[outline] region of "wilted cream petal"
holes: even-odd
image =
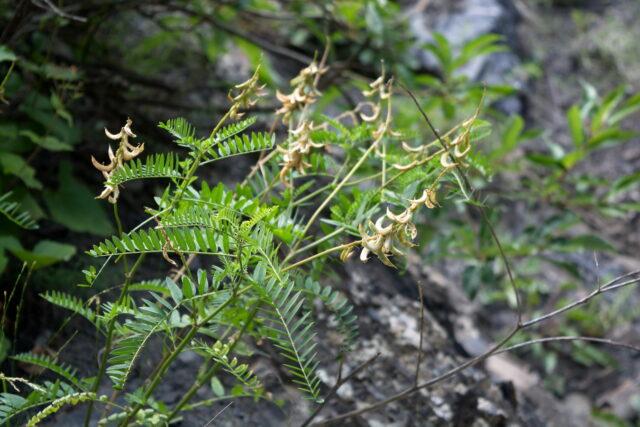
[[[445,152],[441,155],[440,160],[440,162],[443,167],[447,169],[455,167],[456,165],[455,163],[451,161],[450,156],[447,152]]]
[[[392,238],[389,237],[385,239],[385,240],[382,247],[383,252],[388,253],[390,253],[392,248],[393,241]]]
[[[94,167],[99,170],[103,172],[108,172],[112,170],[113,168],[113,162],[112,162],[108,165],[101,164],[101,163],[96,160],[92,155],[91,157],[91,161]]]
[[[104,128],[104,131],[107,137],[113,140],[119,140],[121,137],[122,139],[123,134],[122,130],[116,134],[113,134],[108,131],[107,128]]]
[[[461,158],[465,156],[470,150],[471,149],[471,145],[467,145],[465,150],[464,151],[460,151],[460,149],[461,145],[456,145],[454,149],[454,156],[457,158]]]
[[[422,194],[419,198],[410,200],[411,204],[411,210],[415,210],[416,207],[420,205],[426,201],[428,197],[427,190],[424,190]]]
[[[381,75],[374,81],[369,84],[369,85],[371,88],[375,88],[380,87],[383,83],[384,76]]]
[[[368,260],[368,256],[370,252],[368,248],[364,247],[361,251],[360,255],[360,259],[361,261],[366,263]]]
[[[414,147],[410,146],[410,145],[403,141],[401,145],[403,149],[404,150],[408,152],[418,153],[423,151],[426,147],[421,145],[422,146]]]
[[[426,200],[424,202],[426,207],[430,209],[434,208],[438,205],[436,192],[430,189],[429,190],[425,190],[425,192],[427,196]]]
[[[361,119],[366,122],[372,122],[378,119],[380,115],[381,109],[379,105],[371,104],[372,112],[370,115],[365,114],[367,113],[361,112],[359,114]]]
[[[385,235],[391,232],[393,228],[393,224],[389,224],[387,227],[383,227],[383,223],[385,218],[385,214],[379,218],[378,219],[374,225],[375,232],[381,235]]]
[[[386,211],[386,216],[391,220],[398,223],[403,224],[409,221],[410,220],[412,216],[410,211],[406,210],[402,213],[398,215],[392,213],[388,207]]]
[[[363,246],[367,248],[371,251],[373,252],[377,252],[381,247],[383,243],[383,238],[381,235],[377,235],[363,240]]]
[[[126,123],[122,130],[125,134],[134,138],[137,136],[131,131],[132,120],[129,118],[128,118]]]
[[[412,168],[417,164],[417,161],[414,161],[406,165],[394,164],[392,164],[393,169],[394,168],[402,171],[411,169]]]

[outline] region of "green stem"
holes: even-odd
[[[205,374],[195,381],[193,385],[189,389],[178,403],[169,415],[167,419],[167,423],[170,423],[173,418],[177,415],[190,400],[197,391],[213,377],[217,371],[221,363],[217,362],[204,373]],[[228,354],[231,354],[253,320],[257,312],[259,305],[256,305],[254,309],[240,331],[237,337],[230,346]]]
[[[107,332],[105,346],[101,358],[98,373],[91,388],[92,393],[97,393],[101,382],[105,374],[109,354],[111,349],[116,318],[114,315],[110,320],[107,326]],[[118,299],[118,304],[122,303],[128,291],[128,287],[131,278],[144,258],[144,254],[141,254],[130,271],[127,256],[123,256],[124,275],[125,279],[123,288]],[[123,228],[118,209],[118,203],[113,203],[113,213],[119,235],[123,235]],[[86,412],[83,426],[88,427],[89,425],[93,410],[93,401],[91,401]]]
[[[283,268],[282,271],[285,272],[287,271],[305,264],[313,260],[333,252],[345,249],[346,248],[360,244],[363,241],[359,240],[356,241],[337,246],[331,248],[319,253],[313,255],[300,261]]]
[[[193,176],[197,170],[200,165],[200,161],[209,147],[206,149],[200,150],[196,156],[191,166],[182,182],[179,187],[175,197],[172,200],[169,206],[168,211],[172,210],[181,199],[183,195]],[[230,116],[230,111],[227,111],[214,128],[210,134],[209,139],[213,139],[213,138],[218,131],[223,125]],[[213,145],[211,146],[215,145],[215,140]]]
[[[107,329],[107,334],[105,342],[105,346],[101,357],[98,375],[95,378],[91,391],[97,393],[101,382],[105,374],[108,360],[108,356],[111,350],[112,343],[115,326],[116,316],[113,316],[110,320]],[[130,281],[136,271],[141,264],[146,254],[141,254],[137,259],[129,272],[125,273],[125,282],[118,299],[118,304],[121,304],[124,300],[128,292]],[[93,402],[90,402],[84,420],[84,426],[88,427],[93,410]]]
[[[117,227],[118,233],[121,237],[124,233],[124,230],[122,224],[119,214],[118,206],[117,202],[113,204],[113,212]],[[128,267],[128,261],[126,256],[123,256],[124,274],[127,275],[129,270]]]
[[[291,250],[291,252],[294,252],[300,244],[312,225],[324,209],[345,185],[347,182],[355,173],[368,157],[375,149],[380,142],[382,138],[375,140],[342,180],[335,187],[332,191],[316,210],[308,221],[302,233],[301,237]]]
[[[9,67],[8,71],[4,77],[2,82],[0,84],[0,94],[4,88],[5,85],[8,80],[8,79],[12,72],[15,65],[16,61],[12,61]]]
[[[295,201],[291,203],[291,206],[294,207],[298,206],[313,198],[336,185],[334,181],[322,187]]]
[[[298,254],[306,251],[314,247],[319,245],[329,239],[343,232],[347,228],[343,227],[340,227],[332,232],[300,249],[292,252],[284,259],[283,263],[285,263],[294,256]]]
[[[177,357],[191,341],[198,332],[201,326],[207,323],[212,319],[239,296],[251,288],[251,286],[247,286],[234,295],[230,297],[215,310],[199,322],[195,323],[189,330],[185,336],[180,342],[177,347],[165,356],[152,378],[150,384],[147,388],[140,402],[134,406],[134,407],[120,426],[127,426],[147,401],[155,389],[159,384],[163,377],[169,367]]]
[[[195,409],[199,407],[208,405],[224,400],[235,399],[243,397],[254,397],[254,394],[245,393],[243,394],[233,395],[221,396],[200,401],[190,405],[186,405],[183,407],[183,411],[187,411]]]

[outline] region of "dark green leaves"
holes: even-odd
[[[39,227],[31,217],[30,212],[22,211],[19,203],[11,200],[12,192],[8,192],[0,196],[0,213],[1,213],[14,223],[22,228],[33,230]]]
[[[120,185],[128,181],[140,179],[159,178],[180,178],[181,174],[178,168],[178,157],[172,153],[166,154],[158,154],[147,156],[144,163],[139,158],[125,163],[119,168],[115,170],[109,179],[108,184],[113,185]]]
[[[285,365],[292,376],[295,383],[315,401],[320,401],[319,390],[320,381],[315,372],[319,362],[316,361],[316,344],[314,340],[315,334],[311,317],[311,312],[305,309],[303,305],[305,299],[302,291],[296,291],[294,283],[287,274],[282,272],[273,259],[259,263],[255,268],[251,282],[255,290],[265,302],[267,309],[262,313],[267,322],[264,328],[264,332],[267,336],[280,351],[281,355],[286,359]],[[268,255],[262,254],[267,259]]]
[[[10,236],[0,237],[0,248],[4,248],[18,258],[34,268],[42,268],[61,261],[68,261],[75,254],[76,250],[74,246],[49,240],[41,240],[30,250],[23,247],[18,240]]]
[[[165,306],[145,300],[143,305],[137,309],[135,315],[131,318],[126,320],[124,325],[125,331],[125,336],[120,339],[115,345],[109,354],[107,372],[114,385],[114,389],[120,390],[124,387],[133,366],[148,341],[152,335],[165,326],[170,313]]]
[[[59,177],[59,188],[55,191],[45,193],[44,197],[52,217],[57,222],[74,231],[91,233],[102,236],[107,235],[113,231],[111,223],[101,203],[96,200],[92,191],[73,176],[70,163],[65,162],[60,166]]]
[[[359,328],[357,322],[357,317],[354,312],[354,307],[344,295],[338,291],[334,290],[329,286],[324,286],[308,277],[297,286],[309,293],[312,297],[316,297],[320,299],[329,311],[333,313],[338,323],[338,328],[342,335],[344,340],[342,344],[343,351],[347,352],[351,350],[359,334]]]
[[[197,141],[195,137],[195,129],[185,118],[177,118],[175,119],[171,119],[164,123],[160,123],[159,127],[167,131],[175,138],[174,141],[181,146],[190,148],[194,146]]]
[[[275,135],[261,132],[257,133],[252,132],[250,136],[246,135],[236,135],[221,142],[216,141],[211,148],[206,149],[205,159],[201,162],[202,165],[226,158],[234,156],[267,150],[273,148],[275,141]]]
[[[81,389],[83,388],[78,378],[76,369],[62,363],[57,363],[51,356],[28,353],[22,353],[11,357],[11,359],[24,363],[38,366],[49,370],[50,371],[55,373],[75,386]]]
[[[88,320],[90,322],[95,324],[97,318],[96,313],[85,304],[79,297],[61,292],[57,291],[49,291],[41,294],[41,297],[51,303],[81,316]]]
[[[195,228],[169,228],[167,229],[153,229],[141,230],[113,237],[93,247],[87,254],[95,257],[125,254],[170,252],[193,253],[208,255],[225,255],[224,241],[221,235],[217,233],[213,229]]]

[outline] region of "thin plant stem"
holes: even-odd
[[[200,161],[207,150],[203,149],[198,152],[194,159],[192,164],[179,187],[169,206],[168,210],[171,211],[182,198],[192,178],[200,165]],[[209,139],[213,139],[216,134],[230,116],[230,111],[229,109],[216,125],[210,134]],[[212,145],[213,147],[215,144],[215,140]]]
[[[232,302],[236,300],[238,296],[249,290],[252,286],[247,286],[230,297],[212,312],[200,321],[194,324],[180,341],[177,347],[167,354],[167,355],[160,363],[158,368],[155,373],[150,379],[150,384],[146,389],[142,397],[140,402],[136,404],[126,418],[120,425],[125,427],[131,421],[153,393],[153,392],[160,382],[169,367],[186,346],[190,343],[193,338],[198,332],[201,326],[207,323],[217,315]]]
[[[388,97],[387,104],[387,115],[385,123],[383,125],[385,130],[381,131],[379,137],[374,140],[373,142],[354,165],[343,179],[337,184],[333,190],[323,201],[308,220],[302,233],[302,236],[298,242],[292,247],[291,252],[295,251],[300,244],[302,240],[307,234],[310,228],[323,210],[346,184],[349,180],[366,160],[369,156],[378,146],[384,138],[390,126],[391,116],[391,96]]]
[[[469,360],[451,369],[443,374],[433,378],[423,383],[412,386],[403,391],[388,398],[362,408],[339,415],[328,420],[313,424],[315,426],[322,426],[334,424],[339,421],[343,421],[357,415],[386,406],[391,403],[405,398],[422,388],[426,388],[452,377],[470,367],[475,365],[489,357],[507,343],[519,330],[519,328],[515,328],[488,351],[483,354]]]
[[[199,379],[197,379],[176,405],[167,418],[167,422],[170,423],[190,400],[197,391],[213,377],[219,368],[220,364],[221,363],[217,362]],[[257,313],[259,305],[257,303],[249,317],[229,348],[228,354],[232,353],[249,326],[255,317]]]
[[[113,213],[117,228],[118,234],[121,235],[125,232],[124,231],[119,213],[118,204],[117,202],[112,205],[113,207]],[[123,255],[124,275],[128,274],[128,270],[129,272],[127,257]]]
[[[198,407],[210,405],[217,402],[230,399],[236,399],[246,397],[255,397],[251,394],[245,393],[244,394],[234,395],[228,395],[211,398],[200,401],[193,404],[185,405],[181,411],[189,411],[198,408]]]
[[[7,311],[7,307],[10,307],[14,295],[17,288],[18,287],[23,273],[26,268],[27,264],[26,262],[23,262],[22,267],[18,275],[7,300],[5,291],[5,299],[4,308],[2,312],[2,319],[0,323],[3,332],[5,329]]]
[[[213,421],[228,408],[233,404],[233,401],[231,401],[223,408],[214,415],[214,417],[209,420],[203,427],[208,427]]]
[[[524,322],[522,324],[523,327],[528,327],[547,320],[548,319],[570,310],[586,303],[597,295],[623,287],[635,284],[640,282],[640,271],[637,271],[625,276],[630,277],[639,276],[629,280],[618,283],[614,280],[604,285],[600,286],[587,295],[560,308],[546,314]]]
[[[414,386],[417,386],[419,382],[419,376],[422,359],[422,354],[424,331],[424,310],[423,291],[422,286],[419,282],[415,282],[417,287],[419,295],[420,312],[419,321],[419,332],[420,330],[419,345],[417,355],[417,360],[414,381]]]
[[[522,324],[522,319],[523,313],[521,300],[511,267],[508,259],[491,221],[489,219],[483,206],[480,204],[476,205],[489,231],[499,252],[509,279],[510,284],[516,300],[517,320],[518,324]],[[450,152],[450,148],[438,131],[434,127],[426,113],[422,108],[414,94],[407,88],[401,84],[401,86],[410,97],[421,114],[424,120],[441,145],[446,152]],[[460,187],[464,193],[474,193],[466,175],[460,166],[456,162],[455,168],[463,182]],[[477,117],[482,102],[481,100],[474,117]]]
[[[381,354],[377,353],[359,365],[350,373],[346,377],[342,378],[342,360],[339,369],[339,375],[336,383],[328,393],[321,404],[317,406],[307,419],[301,425],[301,427],[307,427],[326,405],[334,396],[342,385],[346,383],[374,362]]]
[[[332,232],[313,242],[297,250],[292,252],[285,258],[283,262],[285,263],[291,258],[296,255],[306,251],[315,247],[332,238],[346,230],[346,227],[339,227]]]
[[[33,271],[34,265],[35,267],[35,262],[33,262],[28,269],[26,277],[24,281],[19,299],[15,316],[14,332],[13,341],[13,349],[17,348],[16,344],[17,336],[18,336],[20,320],[24,301],[25,293],[27,287],[30,281],[31,275]]]
[[[283,272],[299,267],[313,260],[324,256],[328,254],[333,252],[338,251],[360,244],[361,240],[352,242],[333,247],[304,259],[295,263],[290,265],[283,268]]]
[[[529,346],[534,344],[556,342],[564,342],[568,341],[571,342],[578,341],[599,343],[627,349],[637,352],[640,352],[640,347],[627,343],[604,338],[583,336],[555,336],[553,337],[547,337],[534,339],[516,344],[502,349],[493,354],[495,355],[504,353]]]
[[[96,393],[105,374],[108,360],[108,356],[111,350],[113,335],[115,327],[116,316],[113,316],[108,323],[105,344],[99,366],[97,375],[94,380],[91,391]],[[129,271],[127,258],[123,256],[124,274],[125,280],[118,301],[118,305],[123,302],[128,292],[128,288],[132,278],[138,268],[144,259],[145,253],[139,255],[131,269]],[[120,234],[123,234],[122,224],[118,212],[118,204],[114,203],[114,217]],[[91,401],[88,406],[84,421],[85,427],[89,426],[93,410],[93,401]]]

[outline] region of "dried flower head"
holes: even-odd
[[[299,72],[298,76],[291,80],[291,85],[295,87],[302,87],[306,88],[311,91],[315,91],[316,95],[320,95],[316,88],[317,80],[319,77],[328,71],[328,67],[320,66],[314,59],[310,64],[310,65],[303,69]]]
[[[460,166],[466,167],[464,160],[471,151],[471,132],[475,121],[479,112],[479,107],[471,118],[466,120],[443,136],[442,139],[446,148],[432,149],[438,145],[440,141],[433,141],[422,145],[412,146],[403,141],[402,148],[412,160],[406,164],[393,164],[393,168],[403,171],[409,170],[413,168],[424,164],[434,158],[439,156],[440,164],[444,172]],[[453,141],[448,135],[453,133],[458,132]]]
[[[315,102],[317,98],[321,95],[317,88],[318,78],[329,69],[325,67],[320,67],[315,59],[309,66],[301,70],[297,76],[291,80],[291,85],[293,89],[292,93],[288,94],[284,94],[278,90],[276,93],[277,100],[283,105],[276,111],[276,115],[282,115],[282,122],[286,124],[296,111],[300,111],[305,107]]]
[[[111,203],[116,203],[119,196],[119,189],[117,185],[110,184],[109,181],[114,171],[121,167],[124,161],[132,160],[144,151],[144,143],[134,146],[129,142],[129,138],[136,138],[136,135],[131,131],[132,120],[128,118],[124,127],[117,133],[111,133],[105,127],[105,133],[108,138],[112,140],[118,140],[119,144],[118,148],[114,154],[111,145],[108,146],[108,154],[110,162],[106,165],[99,162],[91,155],[91,161],[94,167],[101,172],[106,181],[105,188],[97,198],[102,199],[106,199]]]
[[[229,113],[229,117],[233,120],[239,119],[245,114],[239,111],[244,110],[254,107],[257,102],[257,99],[264,94],[265,85],[259,85],[259,72],[260,66],[258,66],[251,78],[242,83],[234,86],[235,87],[228,92],[228,97],[232,104]]]
[[[390,87],[385,79],[385,72],[383,67],[381,75],[374,81],[369,84],[370,90],[366,90],[361,93],[368,98],[373,98],[377,96],[379,100],[384,100],[388,99],[391,95]]]
[[[283,155],[283,159],[282,168],[279,175],[281,181],[286,185],[286,177],[291,170],[295,170],[301,174],[305,174],[305,169],[311,166],[305,159],[309,156],[313,148],[323,148],[325,144],[314,142],[310,134],[314,129],[313,122],[307,121],[302,121],[296,130],[290,130],[291,140],[286,148],[279,146],[277,148]]]
[[[423,204],[430,209],[438,205],[436,194],[432,187],[424,190],[419,198],[410,200],[409,206],[400,214],[395,214],[388,207],[386,213],[378,218],[375,223],[371,221],[368,222],[368,230],[363,225],[359,226],[362,248],[359,259],[363,262],[367,262],[370,254],[374,254],[387,266],[396,267],[388,258],[393,255],[405,255],[400,247],[409,248],[414,246],[413,241],[417,236],[417,229],[413,221],[413,215]],[[340,257],[345,259],[350,253]]]
[[[364,262],[368,261],[369,254],[373,253],[386,265],[394,267],[393,263],[389,260],[389,256],[394,255],[401,255],[405,254],[397,246],[409,247],[413,246],[412,240],[417,236],[417,230],[412,221],[412,212],[407,209],[403,213],[396,215],[389,210],[384,215],[380,216],[376,222],[369,221],[368,225],[369,231],[360,224],[359,229],[361,235],[362,249],[360,255],[360,260]]]
[[[385,72],[383,67],[381,75],[375,80],[369,84],[369,90],[362,91],[363,96],[370,100],[359,103],[355,111],[359,114],[361,120],[368,123],[373,123],[378,122],[378,126],[372,135],[375,140],[380,139],[384,136],[399,137],[399,133],[391,129],[391,121],[392,117],[391,102],[393,83],[393,79],[385,79]],[[386,105],[386,113],[383,118],[382,112],[384,111],[383,104]],[[382,156],[382,153],[376,150],[377,155]]]

